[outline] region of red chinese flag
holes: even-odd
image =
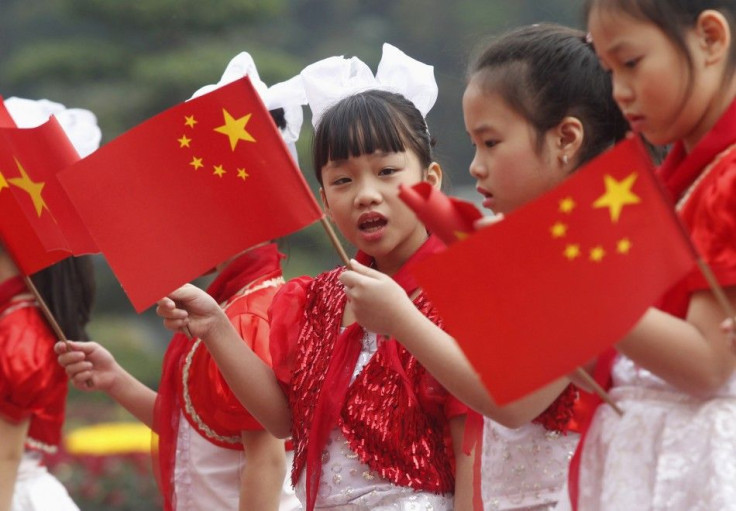
[[[444,319],[450,331],[480,375],[497,404],[506,404],[572,371],[624,337],[651,304],[694,267],[695,253],[653,174],[652,164],[640,141],[634,138],[624,141],[533,202],[508,215],[504,220],[481,230],[416,267],[415,275]]]
[[[249,80],[245,77],[190,101],[180,104],[152,118],[107,144],[88,157],[61,173],[60,179],[134,306],[139,312],[175,288],[199,276],[219,263],[255,244],[286,235],[318,220],[322,213],[267,110]]]
[[[35,128],[21,129],[13,127],[0,127],[0,231],[5,245],[24,274],[34,273],[70,255],[78,255],[95,252],[96,246],[58,181],[55,173],[80,159],[57,120],[52,117],[45,123]],[[10,125],[13,119],[6,119],[3,124]]]
[[[410,187],[400,184],[399,196],[415,213],[419,219],[427,228],[431,232],[448,245],[454,242],[465,238],[474,231],[474,222],[482,217],[481,213],[472,203],[455,198],[447,196],[427,182],[421,182]]]
[[[0,95],[0,128],[11,127],[16,127],[15,121],[12,118],[4,103],[4,99]]]

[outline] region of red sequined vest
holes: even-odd
[[[448,420],[443,408],[450,395],[406,349],[393,340],[383,340],[374,355],[350,386],[340,414],[339,427],[360,460],[393,484],[436,493],[454,493],[454,458]],[[314,278],[307,288],[302,327],[298,339],[295,366],[288,394],[292,414],[295,457],[292,478],[294,485],[305,467],[308,436],[318,393],[324,381],[335,342],[339,335],[346,298],[339,279],[342,267]],[[415,306],[434,323],[442,327],[438,313],[421,293],[414,301]]]

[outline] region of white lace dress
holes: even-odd
[[[337,427],[331,433],[322,456],[322,471],[315,509],[324,509],[346,511],[453,511],[453,495],[438,495],[426,492],[419,492],[407,487],[397,486],[382,478],[359,460],[358,455],[350,449],[347,440]],[[363,343],[358,362],[352,376],[353,381],[376,351],[377,343],[375,334],[368,332],[363,335]],[[306,503],[305,469],[296,486],[296,493],[302,503]]]
[[[698,399],[678,391],[648,371],[638,367],[626,357],[618,356],[613,371],[614,386],[610,393],[625,413],[621,418],[609,407],[601,406],[597,412],[585,442],[581,461],[578,510],[583,511],[736,511],[736,375],[710,399]],[[561,510],[570,509],[569,498],[557,508]]]
[[[485,511],[544,511],[553,509],[558,500],[567,476],[568,465],[579,439],[579,435],[571,432],[566,435],[556,432],[549,431],[539,424],[531,423],[515,429],[507,428],[487,418],[484,422],[483,456],[482,463],[482,493]]]

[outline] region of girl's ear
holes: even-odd
[[[554,129],[555,150],[558,162],[563,166],[568,167],[570,171],[577,166],[578,155],[584,139],[584,127],[581,121],[577,117],[571,116],[566,116]]]
[[[326,196],[324,190],[324,188],[320,187],[319,190],[320,197],[323,207],[324,210],[328,218],[328,219],[332,220],[332,217],[329,205],[327,201]]]
[[[427,174],[425,180],[431,184],[434,188],[439,189],[441,188],[443,173],[441,166],[436,162],[432,162],[429,166],[427,170]]]
[[[728,59],[731,43],[731,35],[729,22],[721,12],[711,9],[703,11],[698,17],[695,27],[695,32],[698,39],[699,48],[704,51],[705,59],[705,64],[714,64]]]

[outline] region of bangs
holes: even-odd
[[[321,169],[330,161],[344,160],[380,151],[389,153],[406,151],[406,144],[399,130],[402,123],[397,123],[396,115],[385,101],[369,95],[359,94],[338,103],[324,116],[316,131],[313,145],[314,169],[321,184]]]

